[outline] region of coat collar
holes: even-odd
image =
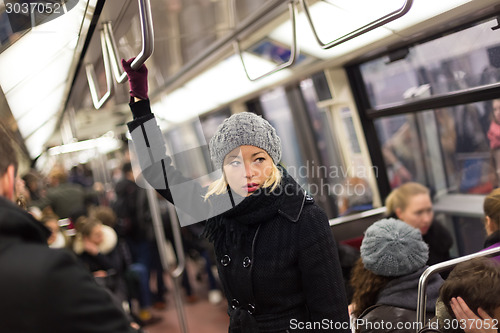
[[[50,231],[28,213],[24,211],[3,197],[0,197],[0,237],[16,238],[25,241],[47,244],[47,239],[50,234]]]

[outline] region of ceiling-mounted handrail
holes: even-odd
[[[150,0],[138,0],[138,4],[141,24],[142,46],[140,53],[135,58],[131,65],[132,69],[136,70],[140,68],[143,63],[151,56],[154,50],[154,34],[152,17],[151,13]],[[111,22],[105,22],[103,25],[108,51],[110,55],[113,72],[115,78],[118,83],[122,83],[126,81],[127,77],[126,73],[122,71],[118,49],[113,32]]]
[[[326,43],[322,42],[318,35],[310,14],[308,6],[306,0],[300,0],[306,16],[313,33],[318,43],[322,49],[328,49],[341,44],[354,38],[366,33],[390,22],[404,15],[409,11],[412,6],[413,0],[406,0],[404,5],[400,8],[369,23],[349,33],[330,42]]]
[[[433,275],[441,272],[451,268],[455,266],[460,263],[476,258],[486,256],[491,256],[495,255],[500,254],[500,246],[495,248],[489,249],[484,251],[475,253],[436,264],[429,267],[423,272],[419,280],[418,288],[417,309],[417,322],[421,324],[422,328],[425,323],[426,307],[426,290],[429,278]],[[421,327],[417,326],[417,333]]]
[[[97,85],[97,81],[94,68],[94,64],[90,63],[86,65],[86,73],[91,95],[94,106],[96,109],[100,109],[104,103],[108,100],[111,95],[113,86],[112,81],[112,75],[110,67],[110,62],[105,40],[104,31],[101,31],[100,35],[102,52],[106,81],[107,90],[105,94],[100,98],[98,96]]]
[[[247,77],[250,81],[256,81],[260,79],[268,76],[276,72],[285,68],[289,67],[295,63],[297,56],[297,42],[296,37],[295,0],[290,0],[288,4],[290,19],[292,23],[292,34],[293,38],[290,53],[290,57],[287,62],[285,62],[266,73],[259,76],[255,78],[251,78],[248,72],[242,53],[238,39],[234,39],[233,45],[235,52],[239,57],[243,66],[243,68]],[[232,0],[232,5],[233,3],[231,14],[235,16],[235,9],[234,0]]]

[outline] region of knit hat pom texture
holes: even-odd
[[[412,273],[425,266],[428,259],[428,246],[423,240],[420,231],[400,220],[391,218],[381,220],[376,222],[367,229],[361,245],[361,257],[365,268],[378,275],[394,277],[406,275]]]
[[[224,159],[227,154],[236,148],[243,145],[251,145],[265,150],[270,156],[275,164],[279,163],[281,159],[281,141],[274,128],[268,121],[253,113],[247,112],[244,112],[233,115],[225,120],[217,129],[209,144],[211,158],[216,168],[221,167],[222,169]]]

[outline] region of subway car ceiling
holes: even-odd
[[[320,1],[226,0],[150,0],[154,32],[154,52],[148,60],[150,97],[153,110],[159,117],[164,128],[175,126],[199,115],[228,107],[235,109],[263,92],[301,79],[326,69],[339,68],[349,63],[358,62],[438,33],[498,12],[498,0],[414,0],[409,12],[393,21],[330,49],[321,49],[306,18],[303,3],[307,5],[316,29],[323,41],[335,40],[403,6],[408,1]],[[107,77],[101,35],[105,25],[110,24],[117,47],[118,58],[130,58],[140,53],[142,44],[139,8],[141,1],[131,0],[67,0],[61,2],[62,15],[55,18],[47,15],[38,21],[31,19],[32,27],[25,29],[8,28],[9,11],[22,10],[23,6],[11,6],[24,2],[0,0],[0,10],[3,26],[0,50],[0,103],[2,119],[11,119],[10,126],[18,129],[22,148],[34,160],[51,147],[104,136],[118,137],[126,132],[125,124],[130,118],[128,107],[128,85]],[[289,5],[294,7],[297,56],[295,64],[259,80],[250,81],[234,48],[235,40],[239,43],[248,75],[254,78],[264,74],[287,59],[294,48],[294,32]],[[109,85],[109,99],[96,110],[90,91],[87,70],[93,64],[97,99],[103,98]],[[56,5],[61,1],[45,1]]]

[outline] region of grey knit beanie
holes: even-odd
[[[281,141],[275,130],[268,121],[253,113],[247,112],[235,114],[225,120],[217,129],[209,144],[211,158],[216,168],[222,167],[225,156],[234,149],[242,145],[251,145],[265,150],[270,156],[275,164],[279,163],[281,159]]]
[[[423,240],[420,231],[400,220],[390,218],[377,221],[367,229],[364,236],[360,250],[361,257],[365,268],[378,275],[385,276],[402,276],[416,271],[425,265],[428,259],[428,246]]]

